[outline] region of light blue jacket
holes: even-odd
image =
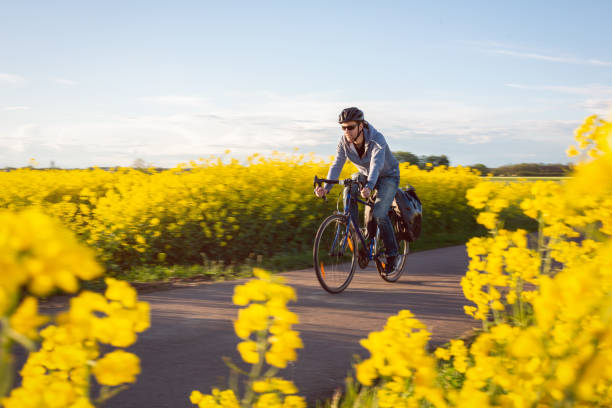
[[[372,125],[368,123],[368,128],[364,127],[365,147],[364,157],[360,157],[353,143],[348,142],[344,136],[342,135],[337,146],[337,150],[335,159],[328,172],[327,179],[337,180],[347,159],[356,165],[360,173],[364,174],[367,178],[367,187],[372,190],[380,177],[396,176],[400,176],[398,161],[393,155],[383,135],[375,129]],[[325,185],[327,191],[331,190],[332,185]]]

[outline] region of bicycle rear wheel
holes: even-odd
[[[409,242],[406,240],[398,238],[399,230],[398,225],[399,221],[394,213],[390,212],[389,215],[391,222],[393,226],[398,246],[398,255],[401,256],[400,262],[396,268],[392,272],[388,274],[385,272],[386,256],[383,252],[376,263],[377,269],[381,278],[388,282],[394,282],[398,280],[402,273],[405,265],[406,259],[409,254]],[[377,233],[377,247],[384,246],[382,239],[379,238]]]
[[[405,240],[398,240],[398,251],[401,258],[400,262],[396,268],[390,274],[386,274],[384,269],[386,264],[386,257],[383,253],[379,259],[379,262],[376,262],[377,269],[381,278],[388,282],[394,282],[398,280],[401,275],[403,271],[407,256],[409,255],[409,242]]]
[[[357,249],[355,232],[349,227],[348,222],[345,216],[338,214],[334,214],[325,219],[320,226],[317,232],[314,243],[313,252],[314,266],[317,278],[322,287],[327,291],[334,294],[342,292],[349,284],[355,272],[357,258],[356,249]]]

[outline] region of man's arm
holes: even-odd
[[[380,172],[384,166],[385,160],[385,153],[386,141],[381,137],[376,140],[372,140],[372,154],[370,162],[370,169],[368,179],[366,186],[371,190],[373,190],[379,176]]]
[[[336,180],[340,175],[343,167],[346,161],[346,156],[341,139],[337,146],[336,156],[334,161],[329,170],[326,178],[332,180]],[[334,185],[325,184],[325,189],[329,192]]]

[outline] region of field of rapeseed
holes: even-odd
[[[141,172],[129,169],[76,171],[90,183],[85,187],[72,172],[39,172],[23,170],[2,174],[2,206],[8,209],[0,211],[0,304],[1,320],[0,395],[4,407],[56,407],[89,408],[99,405],[136,380],[140,367],[138,357],[125,351],[149,325],[149,307],[127,283],[107,277],[105,294],[84,291],[71,299],[69,309],[53,318],[38,314],[38,298],[58,290],[76,294],[81,280],[94,279],[103,273],[93,254],[113,266],[128,267],[142,262],[178,262],[182,241],[208,256],[230,262],[268,251],[256,240],[271,235],[280,239],[268,241],[280,248],[311,244],[301,234],[317,222],[318,211],[329,212],[332,203],[312,200],[311,174],[324,174],[328,163],[304,162],[302,157],[251,158],[251,166],[215,160],[162,172]],[[430,333],[407,309],[390,318],[382,331],[370,333],[361,343],[372,355],[355,367],[360,388],[348,398],[334,398],[331,406],[416,407],[612,407],[612,178],[612,123],[590,116],[576,132],[577,146],[569,149],[567,154],[583,156],[572,179],[562,183],[503,184],[480,180],[467,168],[440,168],[427,172],[411,167],[402,167],[402,180],[415,185],[424,202],[429,203],[430,223],[439,232],[467,226],[474,220],[488,230],[488,235],[471,239],[466,246],[471,260],[462,285],[467,300],[466,313],[483,322],[483,330],[469,341],[455,340],[431,353],[426,349]],[[296,350],[303,346],[298,333],[290,329],[299,318],[286,307],[296,294],[278,278],[257,270],[255,279],[235,289],[234,303],[243,306],[233,327],[241,340],[237,347],[244,362],[253,365],[249,373],[228,361],[229,366],[248,378],[243,386],[205,394],[194,390],[189,400],[200,407],[303,407],[305,403],[294,384],[276,376],[277,371],[298,358]],[[16,343],[29,350],[19,388],[13,388],[11,346]],[[520,212],[538,227],[534,238],[525,229],[510,229]],[[245,240],[242,233],[257,222],[260,228]],[[91,395],[94,381],[100,386],[98,396]],[[195,242],[203,236],[214,249]],[[282,193],[290,197],[280,204]]]
[[[337,202],[333,197],[327,202],[315,199],[313,192],[313,176],[325,177],[330,162],[318,161],[305,155],[277,155],[267,158],[254,155],[243,164],[229,158],[204,159],[164,171],[119,168],[108,171],[100,169],[82,170],[49,170],[21,169],[9,172],[0,172],[0,208],[16,211],[29,208],[35,208],[59,220],[90,247],[96,249],[98,259],[104,263],[107,270],[115,274],[143,265],[187,265],[202,264],[203,260],[216,261],[225,265],[246,263],[281,255],[311,252],[313,238],[320,222],[336,208]],[[478,230],[474,210],[467,204],[466,191],[480,181],[478,174],[467,168],[438,167],[428,171],[401,165],[401,185],[412,183],[424,204],[424,240],[455,243],[464,241]],[[347,165],[341,177],[348,177],[356,170]],[[342,193],[336,186],[332,193]]]

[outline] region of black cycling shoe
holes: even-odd
[[[394,272],[397,268],[401,262],[401,255],[397,255],[399,256],[393,256],[387,257],[387,263],[385,266],[385,274],[388,275]]]

